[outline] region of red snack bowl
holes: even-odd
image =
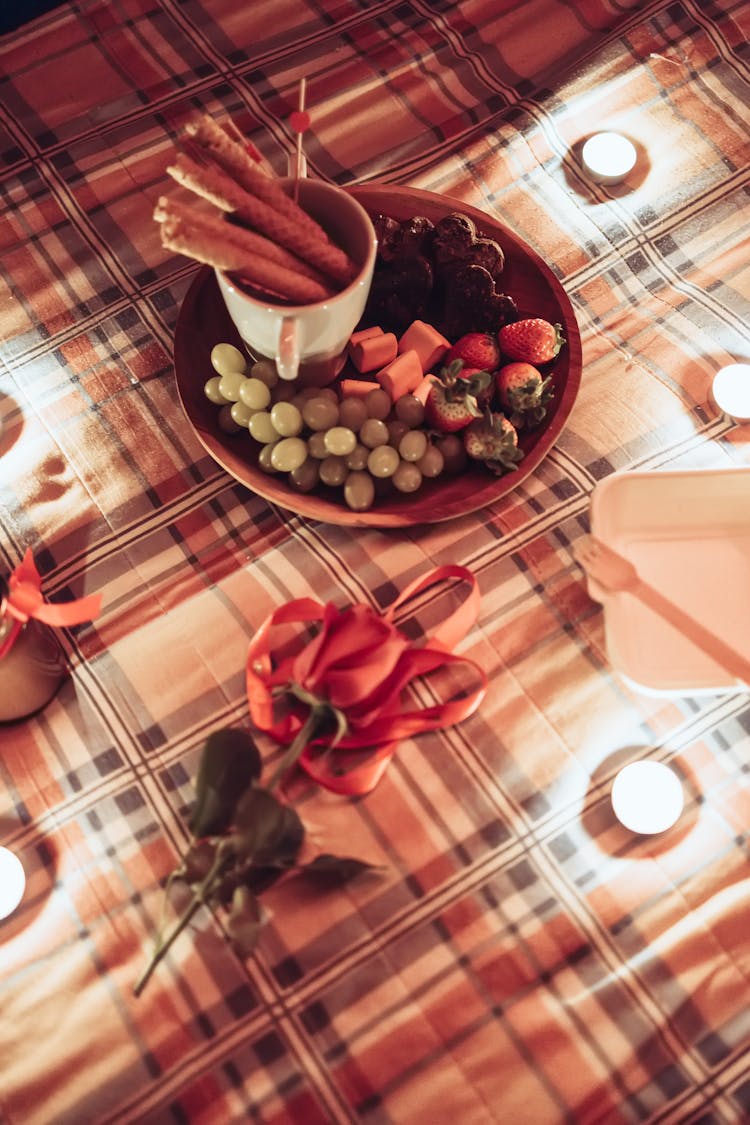
[[[552,369],[555,392],[543,424],[528,433],[521,432],[519,443],[526,454],[516,470],[498,478],[482,465],[471,466],[460,475],[427,480],[415,494],[390,493],[364,512],[351,511],[345,504],[342,490],[323,488],[302,494],[289,485],[284,474],[267,475],[257,465],[258,446],[246,432],[228,436],[218,426],[218,408],[205,397],[203,386],[212,373],[210,354],[214,344],[228,342],[242,348],[210,268],[201,268],[186,295],[176,324],[174,355],[178,392],[189,422],[208,453],[237,480],[267,500],[300,515],[333,524],[357,526],[394,527],[440,522],[480,509],[510,493],[534,471],[558,439],[572,408],[581,383],[581,336],[569,298],[549,267],[526,243],[496,219],[460,201],[408,187],[360,186],[349,189],[371,215],[381,212],[401,221],[419,214],[435,222],[455,210],[471,217],[480,233],[501,243],[506,258],[499,288],[514,298],[521,316],[537,316],[561,325],[566,342]]]

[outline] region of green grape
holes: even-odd
[[[367,447],[358,442],[352,452],[346,456],[346,463],[349,469],[355,471],[360,471],[365,469],[370,451]]]
[[[249,421],[248,425],[249,433],[254,439],[262,444],[274,443],[280,436],[272,421],[271,414],[266,411],[260,411],[253,414]]]
[[[320,462],[319,468],[320,478],[323,483],[328,485],[337,486],[343,484],[350,471],[347,466],[344,458],[339,456],[330,455]]]
[[[294,436],[289,436],[283,438],[274,445],[271,456],[271,462],[274,468],[283,472],[290,472],[300,467],[308,457],[307,444],[301,438]]]
[[[396,418],[391,418],[386,423],[389,435],[389,443],[397,449],[403,436],[410,431],[406,423]]]
[[[444,458],[444,472],[451,474],[457,474],[463,471],[466,466],[468,459],[462,439],[455,434],[447,434],[437,439],[436,446]]]
[[[244,374],[247,367],[246,357],[233,345],[226,343],[219,343],[213,347],[210,357],[211,363],[217,373],[222,377],[230,373],[237,373]]]
[[[241,428],[247,428],[250,420],[254,412],[246,405],[242,401],[238,401],[231,404],[230,412],[233,419]]]
[[[392,405],[392,401],[386,390],[377,387],[364,396],[364,401],[370,418],[384,421],[390,413]]]
[[[344,483],[344,496],[347,506],[354,511],[363,511],[369,509],[372,505],[375,493],[374,483],[370,475],[363,471],[350,471]]]
[[[416,464],[423,476],[429,478],[434,478],[438,476],[443,472],[444,466],[444,457],[440,450],[437,446],[429,445],[426,451]]]
[[[362,426],[369,416],[366,405],[361,397],[355,396],[346,396],[341,401],[339,405],[339,424],[347,427],[356,433],[360,430]]]
[[[389,436],[388,429],[384,421],[370,417],[362,426],[359,433],[359,441],[370,449],[387,444]]]
[[[428,444],[426,434],[421,430],[410,430],[401,440],[398,447],[400,455],[405,461],[416,462],[425,454]]]
[[[236,434],[241,428],[232,416],[231,409],[231,404],[227,403],[220,408],[218,415],[218,425],[221,430],[228,434]]]
[[[246,379],[245,375],[237,371],[231,371],[221,376],[218,387],[220,393],[226,401],[234,402],[239,400],[240,396],[240,390]]]
[[[252,364],[249,373],[250,377],[259,379],[272,390],[280,380],[274,363],[270,360],[259,360]]]
[[[416,464],[402,460],[392,477],[393,484],[398,491],[405,493],[412,493],[417,491],[420,487],[422,483],[422,475]]]
[[[281,402],[291,402],[297,393],[295,381],[280,380],[272,389],[273,395],[272,395],[274,403]]]
[[[339,456],[348,456],[355,448],[357,444],[357,438],[353,431],[345,427],[339,426],[334,426],[326,431],[325,436],[325,444],[329,453]]]
[[[302,413],[305,403],[309,400],[310,396],[308,392],[309,388],[304,388],[297,391],[289,401]]]
[[[297,435],[303,430],[303,419],[299,409],[290,402],[276,402],[271,410],[271,420],[278,434],[283,437],[292,437]]]
[[[219,406],[224,405],[227,401],[221,393],[219,389],[220,377],[217,375],[208,379],[204,386],[204,392],[207,398],[214,404]]]
[[[397,400],[394,406],[394,411],[397,418],[406,423],[409,429],[414,429],[422,425],[424,418],[424,407],[422,401],[412,394],[407,393]]]
[[[318,397],[328,399],[338,405],[339,399],[337,392],[330,386],[315,389],[315,397]]]
[[[367,462],[367,469],[373,476],[381,479],[393,476],[400,464],[400,459],[398,451],[390,445],[382,445],[370,451]]]
[[[319,462],[314,458],[309,455],[302,464],[290,472],[289,477],[291,484],[298,490],[306,493],[312,491],[319,481]]]
[[[254,377],[248,377],[240,387],[239,394],[240,401],[252,410],[264,410],[269,406],[271,399],[271,392],[268,386],[262,381]]]
[[[321,431],[317,431],[312,433],[308,439],[308,450],[311,456],[316,459],[321,460],[329,456],[330,452],[327,447],[325,437],[325,432]]]
[[[336,426],[339,420],[339,411],[338,404],[326,398],[317,395],[308,400],[302,407],[302,415],[304,422],[311,430],[318,431],[328,430]]]
[[[270,475],[276,474],[278,471],[273,464],[272,459],[273,450],[277,442],[273,441],[263,445],[258,454],[258,466],[264,472]]]

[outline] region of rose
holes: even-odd
[[[296,761],[312,776],[329,789],[350,794],[368,792],[378,782],[399,740],[418,732],[454,723],[474,712],[486,690],[486,676],[475,664],[449,651],[474,623],[478,609],[478,592],[475,579],[465,568],[445,566],[414,582],[383,614],[360,602],[344,610],[307,599],[291,602],[271,615],[256,634],[248,652],[247,685],[251,714],[255,725],[289,747],[277,770],[277,775]],[[445,621],[430,644],[416,646],[391,622],[396,609],[415,593],[447,577],[458,577],[472,584],[470,598]],[[402,710],[402,693],[412,679],[448,663],[468,663],[475,671],[481,685],[468,696],[414,711]],[[271,628],[298,622],[319,622],[320,628],[313,638],[273,666],[270,645]],[[285,707],[281,716],[277,715],[279,701]],[[366,760],[354,752],[367,750]]]

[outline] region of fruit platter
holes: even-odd
[[[293,400],[290,388],[275,410],[305,418],[306,462],[317,471],[308,481],[301,466],[289,473],[282,459],[284,423],[271,439],[230,421],[230,404],[217,389],[232,355],[247,354],[226,309],[212,268],[199,270],[181,306],[174,339],[175,374],[182,406],[197,437],[214,460],[257,495],[296,514],[334,524],[388,528],[442,522],[499,502],[535,470],[559,437],[574,404],[581,378],[581,341],[573,309],[563,288],[544,260],[498,219],[461,201],[412,188],[370,185],[348,189],[371,216],[379,239],[378,259],[367,309],[350,342],[347,364],[323,395],[311,390]],[[443,234],[442,255],[473,262],[452,290],[431,285],[441,259],[430,259],[436,231]],[[266,374],[269,362],[248,357],[243,390],[252,395]],[[351,461],[351,480],[358,488],[345,493],[343,477],[324,476],[323,461],[333,469],[362,453],[362,467]],[[356,449],[348,454],[334,442],[356,436]],[[423,365],[409,382],[409,364],[418,353]],[[263,456],[275,443],[280,460],[275,466]],[[474,416],[460,417],[467,400]],[[288,451],[300,437],[288,438]]]

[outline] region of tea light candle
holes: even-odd
[[[742,363],[734,363],[719,370],[713,379],[712,392],[715,403],[722,411],[735,421],[739,423],[750,422],[750,364]]]
[[[5,847],[0,847],[0,920],[6,918],[15,911],[23,896],[26,882],[24,870],[20,860],[15,854]]]
[[[635,166],[637,158],[636,150],[632,142],[622,135],[614,132],[604,132],[592,135],[584,144],[581,155],[585,171],[595,181],[606,184],[615,184],[621,182]]]
[[[671,768],[661,763],[645,760],[629,764],[616,775],[611,792],[612,807],[618,820],[628,829],[639,834],[655,834],[665,831],[677,821],[683,809],[683,792],[680,780]]]

